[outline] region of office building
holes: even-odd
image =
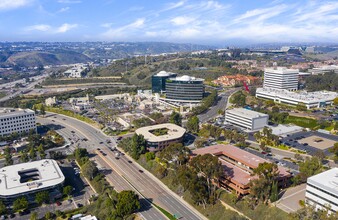
[[[243,108],[234,108],[236,109],[232,109],[226,110],[225,115],[225,122],[237,126],[244,128],[248,130],[253,131],[259,130],[263,128],[268,125],[268,122],[269,116],[266,114],[261,113]]]
[[[28,196],[38,192],[47,190],[52,191],[57,190],[64,184],[65,178],[60,168],[55,160],[47,159],[31,162],[18,164],[1,168],[0,169],[0,199],[5,201],[12,200],[18,197],[23,196]]]
[[[163,149],[168,146],[172,143],[179,143],[183,142],[183,140],[186,130],[183,128],[177,125],[169,123],[164,123],[166,124],[161,124],[150,126],[140,128],[135,131],[137,135],[143,135],[147,143],[147,149],[150,151],[158,151]]]
[[[187,102],[198,102],[202,100],[204,95],[205,90],[203,82],[204,82],[204,79],[192,77],[185,75],[180,77],[172,78],[166,80],[166,100],[170,101]]]
[[[155,75],[152,76],[152,91],[155,93],[162,93],[166,91],[166,80],[172,77],[176,77],[177,75],[178,74],[174,73],[163,71],[161,71]]]
[[[35,115],[34,111],[33,111],[29,109],[20,109],[6,108],[2,108],[4,109],[0,109],[0,135],[3,136],[9,135],[15,132],[19,134],[25,132],[27,133],[31,131],[31,130],[36,131],[36,122]]]
[[[275,89],[267,88],[256,88],[256,97],[259,98],[269,99],[273,100],[278,103],[291,105],[295,106],[299,104],[306,105],[307,109],[325,107],[333,104],[333,100],[338,97],[338,93],[329,91],[324,91],[308,92],[304,91],[298,92],[294,92],[286,90]]]
[[[325,209],[326,206],[329,210],[329,212],[338,212],[338,168],[333,168],[331,169],[316,175],[308,178],[306,187],[305,200],[306,204],[314,206],[317,209]]]
[[[299,70],[297,69],[288,69],[284,67],[276,67],[274,68],[266,68],[264,73],[264,77],[263,88],[281,89],[285,89],[290,91],[294,91],[298,90],[298,80]]]
[[[257,168],[259,164],[265,162],[270,163],[270,162],[260,157],[243,150],[237,147],[230,145],[224,145],[220,144],[198,149],[192,151],[192,156],[202,155],[207,154],[211,154],[218,157],[218,160],[221,162],[224,174],[220,179],[219,186],[227,189],[234,190],[238,196],[246,195],[250,193],[250,181],[258,177],[253,175],[253,169]],[[278,167],[279,174],[277,178],[278,183],[279,187],[284,187],[288,185],[291,175],[286,169],[282,167]]]

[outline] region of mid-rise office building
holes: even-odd
[[[5,109],[0,109],[0,135],[2,136],[9,135],[15,132],[19,134],[23,132],[29,133],[32,130],[36,131],[36,125],[35,112],[29,109],[17,109],[7,108]]]
[[[158,151],[163,149],[173,143],[179,143],[183,142],[183,140],[186,130],[183,128],[177,125],[169,123],[164,123],[166,124],[161,124],[150,126],[143,127],[138,129],[135,131],[137,135],[143,135],[147,143],[147,149],[150,151]]]
[[[197,149],[192,151],[192,155],[193,157],[198,155],[211,154],[218,157],[218,159],[221,163],[223,170],[223,174],[220,179],[219,186],[228,189],[234,190],[236,194],[240,196],[249,194],[251,185],[250,184],[251,180],[255,179],[258,177],[253,175],[253,170],[258,167],[260,163],[272,163],[264,159],[232,145],[224,145],[220,144]],[[277,179],[279,187],[284,187],[288,185],[291,174],[283,167],[278,167],[278,175]]]
[[[338,212],[338,168],[333,168],[331,169],[316,175],[308,178],[306,187],[305,200],[306,204],[312,205],[317,209],[323,209],[328,208],[330,212]]]
[[[263,86],[264,88],[281,89],[285,89],[291,91],[299,90],[298,89],[298,80],[299,70],[297,69],[288,69],[284,67],[277,67],[273,68],[266,68],[264,74],[264,79]]]
[[[251,131],[259,130],[263,128],[268,125],[268,122],[269,116],[266,114],[261,113],[243,108],[234,108],[236,109],[232,109],[226,110],[225,115],[225,122],[237,126],[247,129]]]
[[[304,91],[298,92],[294,92],[286,90],[266,88],[256,88],[256,97],[259,98],[269,99],[273,100],[278,103],[291,105],[296,106],[300,104],[305,105],[307,109],[314,108],[319,108],[329,106],[333,104],[333,100],[338,97],[338,93],[330,91],[320,91],[310,92]]]
[[[176,77],[177,75],[178,74],[174,73],[163,71],[161,71],[155,75],[152,76],[152,91],[155,93],[162,93],[166,91],[166,80],[172,77]]]
[[[204,84],[204,79],[192,77],[185,75],[180,77],[172,78],[166,80],[166,99],[170,101],[192,102],[198,102],[202,100],[204,96],[205,89]]]
[[[13,165],[0,168],[0,200],[11,201],[18,197],[24,196],[28,196],[38,192],[47,190],[52,192],[59,191],[59,188],[64,184],[65,178],[60,168],[55,160],[47,159],[37,161]]]

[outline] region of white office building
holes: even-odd
[[[291,105],[295,105],[301,104],[306,105],[307,109],[324,107],[333,104],[333,100],[338,97],[338,93],[329,91],[322,91],[310,92],[304,91],[298,92],[294,92],[286,90],[267,88],[256,88],[256,97],[259,98],[269,99],[273,100],[278,103]]]
[[[298,90],[298,80],[299,70],[297,69],[288,69],[284,67],[277,67],[273,68],[266,68],[264,74],[264,78],[263,87],[265,88],[282,89],[286,89],[290,91],[293,91]]]
[[[266,114],[261,113],[243,108],[236,108],[234,109],[226,110],[225,115],[225,123],[227,123],[244,128],[248,130],[253,131],[259,130],[263,128],[268,125],[268,122],[269,116]]]
[[[0,109],[0,136],[9,135],[15,132],[19,133],[19,134],[23,132],[29,132],[32,130],[36,131],[36,122],[35,115],[34,111],[33,111],[29,109],[22,109],[2,108],[4,109]]]
[[[62,186],[65,180],[65,177],[62,172],[56,161],[50,159],[46,159],[37,161],[13,165],[0,168],[0,199],[7,200],[12,200],[18,197],[27,195],[46,190],[55,190]]]
[[[322,209],[328,206],[330,212],[338,212],[338,168],[333,168],[329,170],[308,178],[306,187],[305,200],[306,204],[313,205],[317,209]]]

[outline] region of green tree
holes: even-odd
[[[311,158],[306,158],[304,162],[299,163],[299,169],[300,173],[295,177],[297,181],[296,180],[297,184],[299,182],[301,183],[306,182],[307,178],[322,172],[322,168],[323,169],[321,160],[317,157],[313,157]]]
[[[190,165],[193,170],[198,174],[202,174],[205,177],[206,181],[207,190],[208,198],[208,203],[214,204],[217,198],[216,191],[216,185],[223,174],[223,170],[222,166],[217,157],[210,154],[207,154],[203,155],[199,155],[195,157],[190,161]]]
[[[21,157],[20,158],[20,162],[24,163],[29,161],[29,159],[28,155],[26,151],[21,151],[20,153]]]
[[[36,155],[36,150],[34,146],[31,146],[29,150],[29,156],[31,160],[36,160],[37,154]]]
[[[188,162],[190,154],[190,152],[189,148],[185,147],[180,143],[173,143],[171,144],[158,153],[158,158],[162,161],[168,164],[170,163],[170,164],[174,166],[176,165],[180,165],[180,166]]]
[[[169,122],[173,124],[175,124],[179,126],[183,125],[182,124],[182,118],[181,114],[175,111],[173,111],[170,116],[169,118]]]
[[[186,125],[187,126],[187,130],[193,133],[198,133],[199,131],[199,118],[197,116],[193,116],[189,118]]]
[[[132,157],[133,158],[137,160],[138,158],[139,160],[140,155],[146,153],[146,140],[145,140],[143,135],[140,135],[134,134],[131,140],[131,143],[130,154]]]
[[[39,153],[40,159],[44,159],[46,156],[43,145],[41,144],[40,144],[37,149],[38,153]]]
[[[276,181],[274,181],[272,185],[271,190],[270,201],[273,202],[277,201],[278,199],[278,182]]]
[[[45,220],[49,220],[53,219],[53,213],[49,212],[46,212],[45,216],[44,217]]]
[[[40,107],[40,114],[44,116],[45,116],[46,112],[45,110],[45,106],[42,104]]]
[[[13,202],[13,209],[15,212],[27,209],[28,207],[28,202],[26,198],[25,197],[21,197],[17,199]]]
[[[67,196],[68,198],[70,196],[73,190],[73,187],[69,185],[64,187],[63,188],[63,195]]]
[[[90,161],[88,161],[82,166],[82,170],[84,175],[85,176],[91,180],[98,174],[98,170],[94,162],[89,160]]]
[[[334,160],[337,161],[338,161],[338,141],[337,144],[336,142],[332,148],[329,148],[329,152],[334,154]],[[336,124],[338,124],[337,122]]]
[[[44,203],[48,203],[50,199],[50,196],[48,192],[46,191],[43,191],[36,193],[35,198],[35,202],[36,202],[40,205]]]
[[[250,193],[256,200],[256,202],[260,202],[267,203],[271,197],[272,193],[272,187],[271,183],[275,182],[279,174],[277,165],[273,163],[264,162],[259,164],[258,167],[253,170],[253,175],[259,177],[256,179],[254,179],[250,181],[251,188]]]
[[[33,212],[30,217],[30,220],[38,220],[38,213],[37,212]]]
[[[338,104],[338,97],[337,97],[333,100],[333,104],[337,106]]]
[[[5,161],[5,166],[13,165],[13,161],[11,151],[9,147],[7,147],[4,149]]]
[[[1,200],[0,203],[0,215],[2,215],[6,214],[7,210],[5,205]]]
[[[307,111],[307,107],[303,104],[299,103],[301,104],[297,104],[296,107],[296,109],[299,111]]]
[[[140,204],[138,195],[135,192],[131,191],[123,191],[118,194],[118,198],[116,206],[116,210],[119,216],[120,216],[123,218],[124,218],[130,215],[139,209],[140,209]]]
[[[146,160],[147,162],[152,160],[155,159],[155,153],[153,152],[148,152],[145,154]]]

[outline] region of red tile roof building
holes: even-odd
[[[225,86],[230,86],[241,85],[245,82],[248,85],[254,85],[260,83],[260,78],[252,76],[246,75],[242,75],[238,74],[236,75],[226,75],[222,76],[212,82],[216,83],[214,84]]]
[[[260,163],[266,162],[271,163],[271,162],[264,159],[241,149],[232,145],[223,145],[221,144],[197,149],[192,152],[193,156],[208,154],[208,153],[218,157],[221,163],[224,170],[224,176],[220,179],[221,187],[228,188],[232,189],[236,191],[237,195],[247,195],[250,191],[250,181],[258,177],[250,175],[253,173],[253,169],[257,168]],[[283,167],[278,167],[279,174],[278,181],[280,186],[284,186],[288,184],[288,180],[291,178],[291,174]]]

